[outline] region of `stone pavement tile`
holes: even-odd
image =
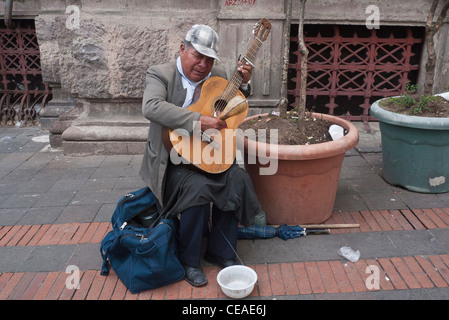
[[[33,177],[33,179],[38,180],[47,180],[49,179],[56,180],[60,179],[63,175],[65,173],[66,169],[62,168],[49,168],[45,167],[38,171]]]
[[[39,201],[39,195],[37,194],[12,194],[7,200],[0,204],[0,208],[29,208]]]
[[[72,179],[68,178],[63,178],[59,180],[49,189],[49,192],[58,192],[72,191],[72,192],[81,190],[85,183],[87,182],[88,178],[76,178]]]
[[[61,178],[62,180],[77,179],[88,179],[92,176],[93,172],[97,169],[95,167],[81,168],[75,167],[77,168],[69,168],[64,171],[64,173]]]
[[[139,188],[137,188],[131,189],[122,189],[112,190],[107,197],[104,202],[106,204],[117,204],[121,197],[130,191],[133,191],[138,189]]]
[[[10,153],[7,155],[3,157],[2,161],[3,163],[7,163],[14,164],[16,168],[23,164],[26,161],[36,153],[30,152],[13,152],[15,153]]]
[[[361,196],[355,193],[346,193],[343,191],[339,191],[336,196],[336,199],[334,205],[334,211],[359,211],[368,210],[368,206],[367,205],[364,201]]]
[[[20,133],[20,131],[15,127],[9,127],[5,126],[7,127],[2,127],[2,129],[0,132],[0,138],[9,137],[7,138],[11,139]]]
[[[133,158],[133,155],[115,155],[113,156],[105,157],[104,161],[101,163],[100,167],[105,168],[117,167],[121,168],[129,165]]]
[[[425,292],[429,299],[434,300],[441,300],[439,301],[445,300],[449,300],[449,289],[447,288],[436,288],[434,289],[425,289]]]
[[[365,160],[369,165],[373,166],[380,167],[383,165],[382,154],[380,153],[367,153],[362,155]]]
[[[45,179],[40,179],[38,180],[33,178],[22,184],[16,191],[16,193],[24,193],[22,194],[31,193],[43,193],[49,191],[57,181],[57,179],[52,177],[51,178]]]
[[[447,246],[436,241],[433,234],[435,230],[413,230],[411,231],[374,232],[358,234],[362,236],[353,236],[357,234],[343,234],[344,238],[349,246],[356,250],[360,250],[362,258],[392,257],[399,256],[432,255],[447,253]],[[444,235],[442,234],[438,237],[443,239]],[[445,230],[446,235],[449,231]]]
[[[0,202],[0,206],[1,208],[1,203],[6,200],[20,188],[23,186],[21,185],[27,182],[25,181],[15,181],[17,180],[10,181],[5,179],[0,180],[0,195],[3,195],[7,197],[2,197],[1,201]]]
[[[6,176],[1,180],[1,184],[6,186],[5,187],[7,188],[1,188],[3,189],[2,193],[10,189],[10,186],[17,183],[23,183],[28,181],[34,177],[34,175],[40,170],[37,168],[26,168],[18,167],[12,171]],[[15,189],[14,192],[16,191]]]
[[[449,233],[448,229],[433,229],[428,231],[435,237],[430,239],[432,240],[430,241],[437,241],[444,249],[445,247],[446,252],[449,252]]]
[[[321,301],[332,300],[336,301],[343,300],[374,300],[370,293],[365,292],[361,293],[360,292],[356,293],[335,293],[315,294],[312,299]],[[302,297],[301,295],[301,299],[302,301]]]
[[[41,169],[47,165],[51,162],[55,160],[56,154],[48,152],[37,152],[26,160],[26,161],[21,164],[22,169],[23,168],[37,168]]]
[[[24,247],[27,248],[32,248],[32,249],[20,265],[17,267],[16,272],[30,272],[53,271],[65,271],[66,267],[69,260],[72,256],[77,246],[75,245],[63,245],[59,246],[49,245],[51,246],[46,246]],[[22,247],[14,247],[14,249],[20,248]]]
[[[66,206],[53,206],[51,207],[46,207],[30,208],[23,211],[25,212],[22,216],[18,221],[17,224],[26,225],[49,224],[54,223],[62,212]]]
[[[139,176],[124,176],[118,178],[114,187],[114,189],[118,189],[130,191],[137,190],[142,188],[145,187],[145,184]]]
[[[47,168],[68,169],[72,168],[75,164],[75,158],[68,157],[64,156],[64,155],[61,150],[61,152],[56,153],[51,161],[49,161],[46,165]]]
[[[93,173],[91,177],[92,178],[117,178],[122,176],[126,166],[121,166],[123,167],[98,167]]]
[[[99,222],[101,222],[110,221],[113,213],[115,209],[117,204],[115,203],[106,203],[104,204],[103,204],[95,217],[94,221]]]
[[[122,177],[128,177],[126,178],[133,177],[139,177],[140,164],[136,166],[132,165],[125,167],[123,174],[122,172]]]
[[[360,178],[354,178],[349,180],[352,184],[352,188],[358,193],[368,193],[385,192],[387,191],[393,193],[393,191],[389,185],[381,178],[377,175],[373,173],[369,172],[365,172],[365,174]]]
[[[343,179],[350,179],[357,178],[361,179],[365,175],[367,170],[370,170],[366,167],[360,166],[355,166],[345,165],[344,161],[340,172],[340,180]]]
[[[359,195],[367,206],[369,210],[379,210],[402,209],[407,209],[407,205],[398,195],[391,192],[375,192],[371,193],[363,193]]]
[[[28,209],[22,208],[12,209],[4,208],[0,210],[0,226],[13,225],[17,224],[20,219],[26,214],[27,210]]]
[[[332,260],[341,258],[337,253],[341,246],[347,245],[343,234],[334,234],[332,235],[314,235],[292,239],[285,241],[279,238],[274,238],[267,241],[263,240],[242,240],[238,242],[237,252],[245,264],[274,263],[289,261],[307,261]]]
[[[13,170],[17,168],[17,164],[1,161],[0,162],[0,179],[2,179],[9,175]],[[1,153],[0,156],[1,158]]]
[[[42,150],[47,144],[39,142],[29,141],[19,147],[18,150],[22,152],[38,152]]]
[[[73,265],[77,266],[81,270],[100,270],[102,265],[102,260],[100,252],[100,244],[81,244],[77,246],[72,255],[66,265]]]
[[[408,190],[397,187],[393,187],[393,188],[400,199],[407,204],[409,208],[419,209],[424,208],[438,208],[447,207],[448,204],[443,197],[439,197],[435,194],[429,194],[413,192]]]
[[[91,191],[80,190],[72,200],[70,205],[85,205],[94,204],[101,205],[105,200],[108,196],[110,192],[109,190]]]
[[[356,156],[345,156],[342,166],[345,167],[353,168],[354,167],[369,167],[369,163],[359,154]]]
[[[75,160],[75,162],[73,166],[73,168],[95,168],[97,167],[105,160],[106,156],[102,155],[98,155],[94,156],[90,156],[71,158]]]
[[[100,204],[90,204],[86,205],[68,205],[57,218],[54,223],[65,223],[86,222],[92,222],[96,216],[100,208]]]
[[[96,178],[92,177],[86,181],[82,188],[82,191],[93,191],[110,190],[114,189],[114,187],[118,179],[119,178],[110,178],[98,177]]]
[[[360,152],[381,152],[381,135],[378,122],[371,122],[367,125],[369,125],[369,131],[367,131],[363,122],[352,122],[357,128],[359,132],[359,142],[355,148]]]
[[[16,153],[21,150],[24,144],[28,142],[27,141],[19,140],[15,138],[13,138],[9,139],[4,137],[4,138],[1,144],[0,152],[3,153],[8,153],[13,154],[11,153]]]
[[[71,201],[75,195],[76,193],[72,191],[65,191],[59,192],[48,192],[44,193],[39,196],[39,200],[33,205],[36,207],[44,207],[63,206],[68,205]]]
[[[141,163],[143,158],[143,154],[135,154],[137,155],[133,155],[131,160],[129,164],[130,167],[135,166],[139,168],[140,168]]]
[[[0,247],[0,257],[8,257],[0,259],[0,273],[9,272],[18,272],[19,268],[26,260],[29,254],[33,251],[34,247],[20,246],[22,247]]]
[[[436,194],[436,197],[442,201],[446,204],[446,207],[449,207],[449,192],[445,192],[447,193]]]
[[[430,300],[431,298],[428,290],[440,290],[438,289],[422,289],[418,290],[401,290],[381,291],[377,291],[370,292],[371,299],[376,300]]]

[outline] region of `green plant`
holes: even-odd
[[[409,108],[416,104],[416,100],[415,98],[411,96],[411,94],[416,92],[418,85],[412,85],[408,80],[406,84],[405,92],[402,96],[398,97],[391,97],[386,100],[386,103],[393,105],[397,107],[399,111],[403,111],[407,108]]]
[[[429,96],[421,95],[417,104],[417,106],[410,108],[409,112],[416,115],[421,114],[426,111],[430,110],[430,105],[433,103],[437,102],[442,97],[434,96]]]
[[[440,100],[441,98],[437,96],[430,96],[422,95],[420,96],[414,95],[418,89],[418,85],[413,85],[408,81],[406,85],[405,92],[402,96],[398,97],[391,97],[385,100],[385,104],[392,105],[396,107],[399,112],[407,110],[409,114],[414,115],[419,115],[427,111],[431,111],[432,105]]]

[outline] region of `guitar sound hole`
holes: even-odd
[[[223,99],[219,99],[215,102],[214,106],[214,110],[217,111],[223,111],[227,104],[227,101]]]

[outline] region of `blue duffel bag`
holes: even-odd
[[[129,193],[121,197],[111,219],[113,230],[109,232],[101,242],[101,253],[103,260],[101,275],[108,275],[111,266],[121,281],[132,293],[136,293],[164,286],[178,281],[184,278],[185,272],[177,256],[176,234],[175,224],[172,219],[161,219],[156,210],[156,199],[150,188],[145,188]],[[149,211],[153,214],[145,216],[156,216],[151,226],[140,224],[138,217],[142,217],[144,213]]]

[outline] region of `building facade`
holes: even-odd
[[[79,0],[17,0],[12,2],[11,14],[5,13],[4,18],[20,24],[24,20],[34,28],[40,52],[39,60],[43,82],[51,91],[51,100],[40,112],[42,125],[48,126],[64,112],[72,110],[63,125],[53,131],[60,131],[64,152],[71,155],[111,153],[122,154],[142,154],[149,123],[140,113],[146,71],[149,66],[166,62],[177,57],[181,40],[193,24],[208,24],[217,30],[220,38],[219,54],[221,58],[220,65],[232,76],[239,56],[245,54],[253,36],[252,32],[254,24],[264,17],[271,21],[272,27],[270,34],[258,53],[252,80],[253,92],[249,99],[251,115],[271,110],[280,99],[283,66],[284,28],[286,17],[286,1],[258,0]],[[369,104],[372,99],[401,91],[405,77],[419,84],[423,83],[425,60],[424,27],[432,0],[397,1],[375,0],[322,0],[307,2],[305,17],[305,35],[310,44],[311,56],[308,85],[308,96],[318,110],[348,117],[352,119],[369,121]],[[434,92],[448,91],[449,83],[449,25],[446,20],[436,38],[437,63]],[[295,26],[298,22],[299,8],[297,1],[293,1],[288,93],[291,106],[295,105],[297,66]],[[9,80],[2,72],[3,90]],[[0,1],[0,8],[7,8],[5,1]],[[376,60],[375,55],[380,52],[382,57]],[[13,30],[5,24],[4,30]]]

